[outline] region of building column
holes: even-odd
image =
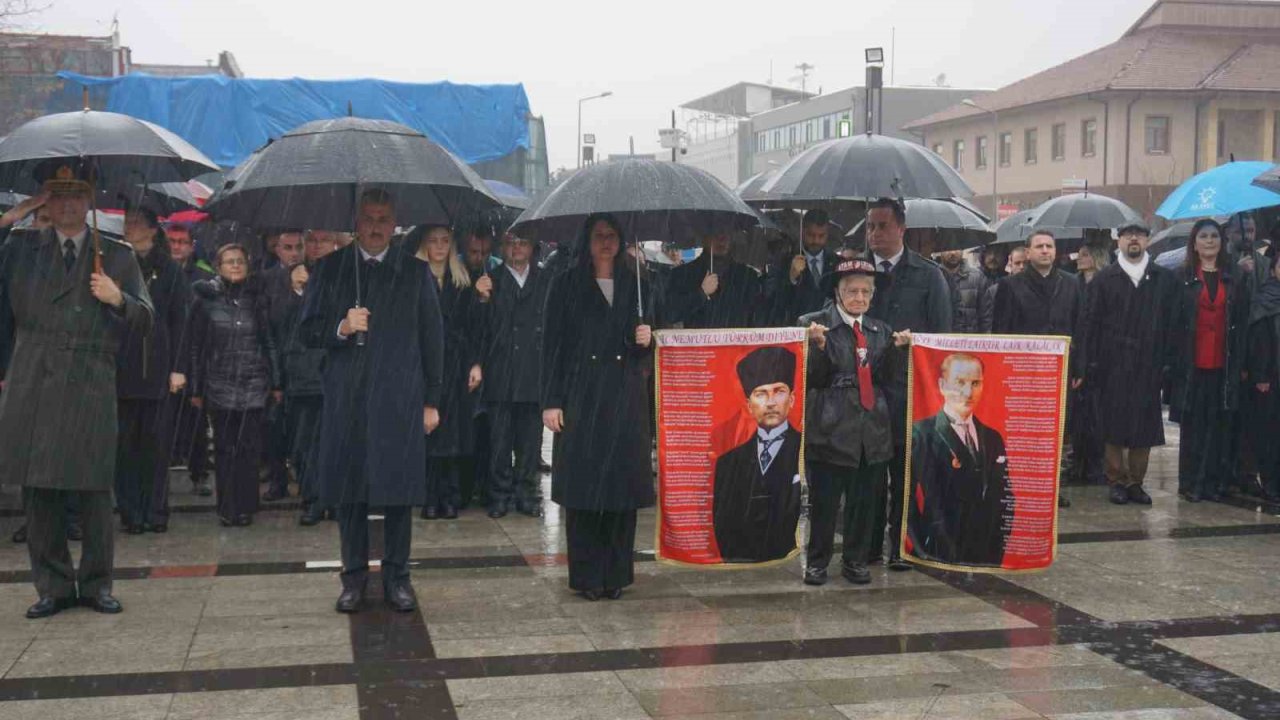
[[[1202,153],[1201,164],[1202,171],[1217,167],[1218,146],[1219,103],[1216,99],[1210,101],[1206,109],[1204,128],[1205,136],[1201,144]]]
[[[1263,114],[1262,131],[1263,135],[1261,144],[1262,150],[1262,159],[1266,160],[1270,160],[1276,157],[1275,139],[1276,117],[1276,110],[1272,107],[1264,107],[1262,110]]]

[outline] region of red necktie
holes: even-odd
[[[858,370],[858,378],[860,401],[863,407],[869,411],[874,409],[875,401],[871,370],[867,362],[863,362],[862,358],[867,356],[866,350],[867,346],[865,337],[861,329],[861,321],[855,321],[853,327],[856,343],[856,349],[863,352],[855,352],[855,360]]]

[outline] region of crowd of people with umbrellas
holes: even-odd
[[[38,599],[26,616],[42,618],[79,604],[107,614],[123,610],[111,587],[116,527],[131,536],[170,530],[169,468],[187,466],[196,495],[215,495],[218,521],[227,528],[250,525],[262,503],[300,496],[303,526],[336,519],[341,542],[340,612],[357,612],[369,598],[370,512],[382,519],[381,596],[396,611],[417,607],[408,571],[412,516],[448,521],[473,504],[493,518],[542,515],[542,432],[552,432],[551,500],[563,507],[571,588],[588,600],[617,599],[632,582],[637,510],[655,503],[652,349],[657,328],[808,327],[813,387],[851,394],[847,416],[808,448],[810,523],[804,582],[825,584],[837,523],[844,537],[840,574],[852,583],[870,583],[869,564],[909,570],[897,553],[904,478],[907,354],[911,331],[1071,336],[1070,449],[1062,477],[1109,485],[1112,503],[1151,504],[1143,483],[1150,448],[1164,443],[1163,404],[1181,425],[1179,492],[1188,503],[1244,492],[1280,496],[1280,456],[1265,435],[1279,423],[1280,273],[1248,212],[1280,203],[1272,167],[1235,162],[1191,179],[1157,213],[1168,221],[1199,217],[1191,226],[1173,225],[1158,258],[1143,218],[1118,201],[1086,192],[1058,197],[990,228],[962,179],[926,148],[874,134],[822,143],[734,191],[700,170],[674,163],[631,159],[588,166],[535,200],[480,176],[426,136],[391,122],[350,117],[310,122],[279,137],[225,175],[198,213],[191,179],[219,169],[191,145],[160,127],[124,115],[86,110],[34,119],[0,141],[0,189],[14,194],[0,229],[0,484],[21,486],[27,522],[13,539],[27,543]],[[101,207],[124,211],[118,240],[108,233]],[[79,567],[72,563],[68,540],[83,541]]]

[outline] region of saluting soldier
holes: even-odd
[[[92,191],[93,167],[88,161],[48,161],[36,169],[36,180],[43,180],[53,227],[7,244],[0,270],[0,337],[13,338],[13,350],[0,400],[0,483],[22,484],[26,500],[29,556],[39,600],[25,613],[29,619],[43,618],[80,603],[104,613],[120,613],[122,604],[112,596],[113,540],[111,489],[114,477],[117,434],[116,393],[116,354],[126,333],[145,334],[153,322],[153,309],[133,250],[126,244],[93,237],[85,221]],[[79,500],[84,533],[80,568],[74,568],[65,535],[65,503],[69,495]]]

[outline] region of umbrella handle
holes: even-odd
[[[635,255],[636,259],[637,310],[639,320],[643,325],[644,319],[643,303],[642,294],[641,271],[641,261],[640,256],[642,252],[641,248],[637,240],[636,247],[637,251]]]

